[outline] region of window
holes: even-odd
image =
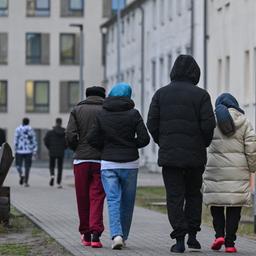
[[[26,64],[49,64],[49,34],[31,33],[27,33],[26,36]]]
[[[176,0],[176,4],[177,14],[179,16],[181,16],[181,8],[182,0]]]
[[[50,16],[50,1],[48,0],[27,0],[27,16],[30,17],[45,17]]]
[[[0,16],[7,16],[8,14],[8,0],[0,0]]]
[[[119,6],[120,9],[123,9],[124,8],[126,4],[126,0],[112,0],[112,12],[115,13],[117,12]]]
[[[170,74],[172,67],[172,56],[170,53],[168,56],[168,74]]]
[[[244,61],[244,102],[245,104],[249,104],[249,100],[251,96],[251,92],[250,79],[250,53],[248,49],[246,52],[245,50]]]
[[[164,3],[165,5],[165,0],[160,0],[159,16],[160,20],[160,24],[163,25],[164,25],[165,17],[165,8]]]
[[[61,17],[82,17],[84,13],[84,0],[61,0]]]
[[[165,77],[164,74],[164,59],[162,56],[159,60],[159,83],[161,87],[163,86],[163,82]]]
[[[228,56],[226,56],[225,72],[225,90],[228,91],[230,90],[230,57]]]
[[[0,112],[7,112],[7,81],[0,81]]]
[[[170,21],[173,19],[173,14],[174,4],[174,0],[168,0],[168,17]]]
[[[79,36],[75,34],[61,34],[60,37],[60,64],[65,65],[75,65],[79,64],[79,60],[80,52],[79,54],[80,47],[79,40]]]
[[[152,87],[154,91],[156,88],[156,62],[154,59],[151,63],[152,67],[151,66],[152,70],[151,73],[152,71],[152,78],[151,76],[152,82]]]
[[[75,105],[79,102],[80,98],[80,91],[79,82],[77,81],[61,81],[60,84],[60,113],[66,113],[70,112]]]
[[[49,82],[47,81],[36,81],[28,80],[30,81],[26,81],[26,89],[25,87],[26,95],[26,112],[30,112],[45,113],[49,112]]]
[[[8,34],[6,33],[0,33],[0,65],[3,64],[4,64],[4,65],[8,63]]]
[[[156,0],[153,0],[152,5],[152,25],[153,29],[156,29],[156,20],[157,22],[156,13]]]
[[[222,60],[220,59],[218,59],[218,70],[217,68],[218,72],[217,75],[218,75],[217,79],[218,83],[217,86],[218,90],[217,93],[221,93],[222,91],[222,82],[223,84],[222,79]]]

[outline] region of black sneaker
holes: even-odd
[[[184,239],[177,239],[177,240],[176,244],[171,247],[170,251],[174,253],[184,253],[185,250]]]
[[[22,185],[23,185],[24,181],[24,176],[20,176],[19,184]]]
[[[92,248],[99,248],[103,247],[103,246],[100,240],[100,235],[97,233],[93,233],[92,238],[91,244]]]
[[[195,235],[189,235],[187,243],[189,249],[197,251],[195,250],[201,250],[201,246],[198,240],[197,240]]]
[[[54,184],[54,178],[51,178],[49,184],[51,186],[55,185]]]

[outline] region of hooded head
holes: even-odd
[[[111,90],[109,94],[110,97],[126,97],[131,98],[132,92],[131,86],[129,84],[122,82],[123,83],[119,83],[114,86]]]
[[[105,98],[105,89],[102,87],[98,86],[94,86],[92,87],[88,87],[86,90],[86,97],[93,96],[98,96],[104,98]]]
[[[216,107],[215,111],[218,125],[223,134],[227,135],[228,136],[233,135],[235,132],[235,125],[231,115],[230,114],[228,110],[229,108],[233,108],[240,112],[240,113],[244,114],[244,111],[240,108],[238,103],[234,96],[228,93],[222,93],[217,99],[215,103],[215,107]]]
[[[170,77],[171,81],[188,81],[195,85],[198,84],[200,77],[200,69],[197,63],[193,57],[189,55],[179,55],[175,61],[175,62],[171,71]]]

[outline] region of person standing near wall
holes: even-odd
[[[0,128],[0,146],[1,148],[2,144],[6,142],[6,133],[4,129]]]
[[[86,100],[80,102],[71,112],[66,131],[66,138],[68,146],[74,151],[74,167],[75,185],[79,218],[80,222],[79,227],[79,231],[81,235],[81,243],[85,246],[91,246],[95,248],[99,248],[103,246],[100,240],[100,236],[104,230],[103,219],[103,208],[105,196],[104,190],[102,186],[100,171],[100,163],[101,155],[100,151],[90,146],[86,138],[89,131],[92,127],[94,123],[96,115],[101,111],[105,96],[105,91],[104,87],[94,86],[86,89]]]
[[[171,238],[176,240],[176,244],[171,247],[171,252],[179,253],[183,253],[185,250],[184,240],[187,233],[189,235],[187,243],[189,248],[194,249],[201,249],[201,245],[196,238],[197,232],[200,231],[202,206],[202,196],[201,192],[202,178],[207,158],[206,149],[210,144],[212,139],[214,129],[216,124],[210,97],[206,91],[196,86],[200,78],[200,68],[192,56],[188,55],[179,55],[175,62],[170,75],[171,80],[170,84],[157,90],[152,99],[148,115],[147,126],[154,140],[159,146],[159,151],[158,164],[163,167],[162,172],[167,198],[167,207],[169,220],[172,227]]]
[[[58,188],[62,188],[61,181],[62,181],[63,163],[64,158],[64,154],[66,147],[65,133],[65,129],[62,126],[62,121],[61,117],[56,119],[56,124],[53,128],[53,129],[47,132],[45,137],[44,138],[44,142],[49,152],[49,164],[50,176],[51,174],[49,185],[52,186],[54,185],[55,173],[55,164],[57,160],[57,170],[58,168],[57,180]]]
[[[25,183],[25,187],[29,187],[29,176],[32,163],[32,158],[33,154],[35,156],[37,152],[37,143],[35,133],[33,129],[29,126],[30,120],[27,118],[23,118],[22,125],[18,126],[15,131],[14,142],[16,167],[18,172],[20,176],[20,182],[19,180],[20,185],[24,185],[22,184]],[[23,161],[25,164],[25,175],[24,177],[22,169]]]

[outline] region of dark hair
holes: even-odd
[[[24,125],[28,125],[30,121],[29,118],[23,118],[22,123]]]
[[[56,118],[56,124],[61,125],[62,123],[62,119],[60,118]]]

